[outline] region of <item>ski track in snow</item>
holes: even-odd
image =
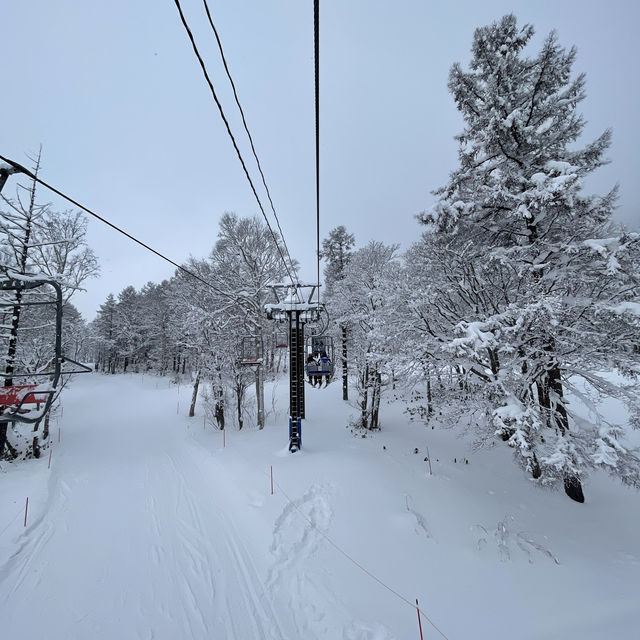
[[[274,559],[267,580],[267,586],[274,600],[283,597],[292,617],[295,629],[295,637],[307,640],[393,640],[387,629],[379,623],[368,624],[354,619],[331,587],[332,578],[324,568],[321,553],[328,546],[322,534],[328,534],[333,517],[333,511],[331,506],[334,488],[327,484],[314,484],[299,498],[286,504],[274,524],[272,544],[270,550]]]
[[[339,605],[332,593],[321,583],[311,561],[317,553],[322,540],[321,531],[327,533],[332,517],[331,502],[331,489],[327,486],[313,485],[301,498],[287,504],[275,522],[271,550],[274,560],[268,576],[267,585],[273,596],[284,595],[292,616],[298,636],[310,639],[330,637],[330,630],[324,622],[327,611],[334,611]],[[313,525],[306,521],[298,510],[304,514]]]
[[[182,429],[166,418],[166,407],[147,405],[144,411],[151,414],[147,420],[114,419],[108,391],[105,396],[92,398],[91,424],[68,438],[51,483],[48,509],[19,536],[14,554],[0,566],[0,601],[9,615],[5,637],[30,638],[41,623],[33,618],[33,603],[51,621],[50,638],[79,638],[201,639],[210,638],[284,640],[285,636],[253,562],[230,518],[215,503],[216,489],[185,442]],[[84,422],[72,415],[83,410],[70,401],[65,412],[70,424]],[[113,385],[127,384],[126,379]]]

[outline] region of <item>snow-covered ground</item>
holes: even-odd
[[[39,461],[1,465],[0,480],[0,614],[2,637],[18,639],[227,639],[231,640],[286,639],[404,640],[420,637],[414,599],[442,633],[422,618],[425,639],[636,639],[640,633],[640,495],[599,474],[585,482],[586,504],[580,505],[555,492],[539,489],[509,460],[510,452],[502,445],[476,452],[453,432],[409,422],[399,403],[383,407],[383,430],[363,440],[345,428],[352,409],[342,402],[339,382],[324,390],[307,389],[307,419],[303,424],[303,451],[287,454],[286,381],[279,382],[274,392],[279,413],[269,415],[266,429],[227,430],[225,448],[221,432],[204,423],[201,405],[195,418],[186,418],[190,390],[156,377],[80,375],[64,395],[64,412],[52,430],[53,452],[49,470],[47,450]],[[29,496],[29,520],[24,528],[24,501]],[[429,475],[426,447],[430,451],[433,475]],[[277,485],[271,496],[270,467]]]

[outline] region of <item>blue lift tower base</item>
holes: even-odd
[[[289,417],[289,451],[293,453],[297,451],[301,448],[302,443],[301,428],[301,418],[295,418]]]

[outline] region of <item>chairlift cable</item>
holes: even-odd
[[[256,190],[236,141],[217,95],[203,59],[198,49],[192,32],[186,20],[179,0],[174,0],[180,16],[181,21],[191,43],[192,47],[201,67],[203,74],[211,92],[213,98],[218,108],[219,112],[240,162],[263,217],[272,236],[291,282],[294,287],[296,282],[291,274],[289,267],[278,242],[275,234],[269,222],[262,204]]]
[[[177,268],[200,282],[210,288],[217,293],[225,297],[236,299],[228,293],[216,287],[190,270],[174,261],[124,230],[75,200],[38,177],[29,170],[18,163],[0,155],[0,159],[16,168],[19,172],[23,173],[36,182],[40,184],[110,227]]]
[[[215,36],[221,56],[222,62],[233,91],[234,98],[240,112],[243,125],[249,140],[252,152],[266,192],[282,241],[292,269],[297,281],[298,277],[291,255],[288,248],[272,198],[254,145],[253,139],[248,127],[243,109],[240,103],[235,84],[229,70],[221,41],[210,12],[207,0],[203,0],[204,7],[212,30]]]
[[[320,306],[320,181],[319,140],[319,0],[314,0],[314,65],[315,87],[315,148],[316,178],[316,215],[317,255],[317,291],[318,309]]]

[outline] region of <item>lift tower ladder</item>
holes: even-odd
[[[301,311],[294,311],[290,314],[289,331],[290,355],[289,354],[290,386],[290,414],[292,418],[305,418],[305,400],[304,377],[304,322],[301,321]]]

